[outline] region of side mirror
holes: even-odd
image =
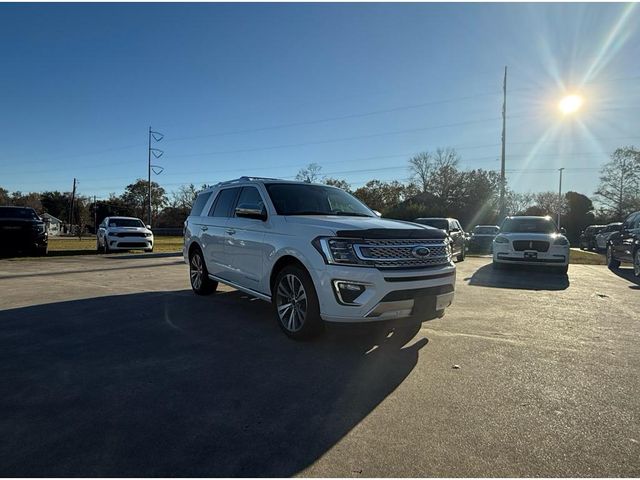
[[[374,214],[378,217],[382,217],[382,215],[379,211],[375,210],[372,210]]]
[[[146,228],[150,230],[151,230],[151,225],[146,225]]]
[[[243,218],[249,218],[256,219],[264,221],[267,219],[267,215],[266,211],[264,207],[256,204],[241,204],[236,207],[235,212],[235,216]]]
[[[566,235],[566,229],[563,227],[560,228],[560,232],[562,235]]]

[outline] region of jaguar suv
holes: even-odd
[[[286,335],[296,339],[310,338],[321,332],[326,322],[356,323],[381,321],[408,317],[423,320],[440,317],[453,300],[456,269],[452,261],[450,241],[443,230],[407,222],[384,219],[353,196],[340,189],[331,186],[264,178],[242,177],[235,180],[221,183],[200,192],[184,225],[184,260],[189,264],[191,287],[196,294],[211,294],[221,282],[272,304],[277,322]]]
[[[570,243],[564,235],[564,230],[559,230],[551,218],[547,216],[514,216],[505,218],[500,228],[500,232],[493,241],[493,268],[500,268],[508,264],[523,265],[545,265],[553,267],[556,272],[566,274],[568,270]]]

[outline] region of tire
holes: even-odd
[[[457,262],[461,262],[465,260],[466,254],[466,250],[465,245],[462,245],[461,252],[457,257]]]
[[[289,265],[282,269],[276,277],[273,288],[272,303],[276,319],[280,327],[287,336],[296,340],[308,340],[320,334],[324,328],[324,323],[321,318],[319,304],[313,281],[307,271],[296,265]]]
[[[39,257],[46,256],[48,252],[48,246],[44,246],[46,247],[39,247],[34,249],[33,251],[33,255],[37,257]]]
[[[633,264],[634,268],[634,274],[636,278],[640,278],[640,248],[637,248],[634,255],[634,260]]]
[[[191,252],[189,259],[189,269],[190,283],[193,291],[198,295],[209,295],[217,290],[218,282],[210,279],[208,273],[201,250],[197,248]]]
[[[99,240],[97,240],[96,243],[96,250],[98,253],[102,253],[104,252],[104,248],[101,246]]]
[[[153,248],[147,248],[149,249],[144,249],[144,252],[151,253],[153,252]]]
[[[108,241],[105,239],[103,251],[103,253],[107,254],[111,253],[111,251],[108,244]]]
[[[608,268],[613,269],[618,269],[620,265],[620,261],[619,261],[614,258],[612,250],[611,245],[608,245],[606,249],[606,259]]]

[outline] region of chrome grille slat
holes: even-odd
[[[421,267],[425,267],[448,264],[451,260],[451,256],[448,252],[448,241],[440,239],[435,240],[409,239],[376,239],[374,240],[364,240],[353,245],[356,255],[363,260],[369,261],[373,261],[377,267],[386,268]],[[413,255],[412,250],[416,247],[425,247],[430,250],[430,254],[426,257],[418,258]]]

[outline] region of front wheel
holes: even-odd
[[[190,256],[189,267],[190,265],[190,281],[192,289],[197,295],[207,295],[213,293],[217,288],[218,282],[210,279],[208,275],[208,271],[201,252],[198,248]]]
[[[612,247],[613,246],[609,245],[606,248],[606,256],[607,266],[611,269],[617,269],[620,265],[620,261],[616,260],[614,256],[613,255]]]
[[[320,334],[324,326],[320,313],[318,298],[310,275],[302,268],[294,265],[290,265],[281,270],[276,277],[272,302],[280,328],[291,338],[298,340],[309,339]]]
[[[638,248],[635,253],[634,258],[634,264],[633,262],[634,268],[634,273],[635,277],[640,278],[640,248]]]

